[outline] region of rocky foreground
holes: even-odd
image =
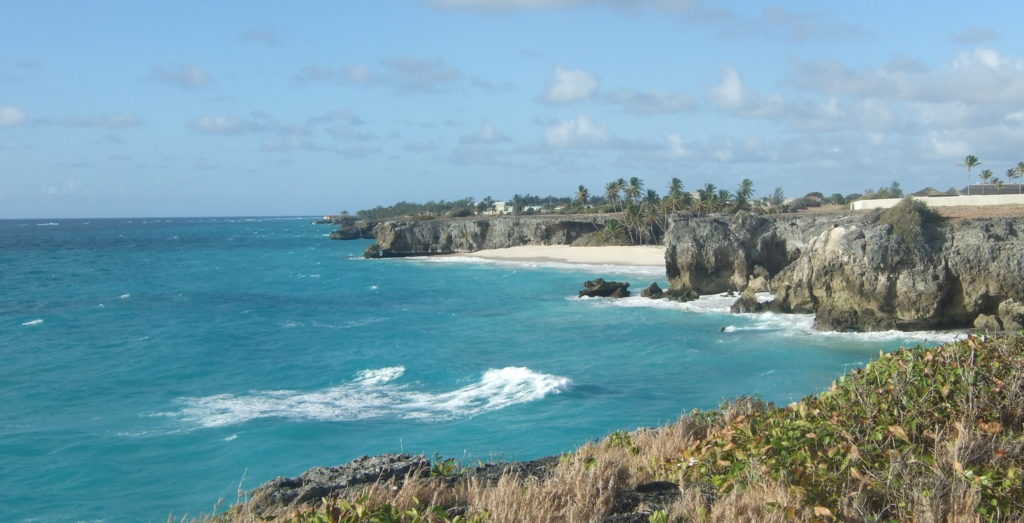
[[[294,478],[276,478],[253,491],[248,501],[213,519],[228,521],[424,522],[429,521],[647,522],[655,521],[1020,521],[1024,511],[1024,340],[1019,337],[988,339],[975,337],[940,347],[900,349],[842,377],[827,391],[783,408],[751,399],[740,399],[713,411],[694,411],[668,426],[614,434],[565,455],[528,462],[468,465],[401,454],[365,457],[337,467],[316,467]]]

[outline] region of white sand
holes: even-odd
[[[665,246],[623,246],[577,247],[564,245],[538,246],[530,245],[499,249],[482,250],[468,254],[468,256],[492,260],[518,261],[555,262],[583,264],[637,266],[654,266],[665,267]]]

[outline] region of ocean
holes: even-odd
[[[400,451],[454,457],[465,462],[535,458],[564,452],[614,431],[668,423],[689,410],[713,408],[728,399],[750,394],[784,404],[824,389],[841,374],[899,346],[948,342],[953,333],[822,334],[812,331],[810,315],[728,315],[729,298],[712,296],[684,304],[633,297],[620,300],[575,298],[582,281],[597,277],[630,281],[636,291],[654,281],[666,287],[663,268],[493,262],[464,257],[363,260],[366,241],[329,241],[330,226],[312,225],[308,218],[198,218],[178,219],[0,221],[0,521],[156,521],[222,510],[240,494],[276,476],[295,476],[311,466],[341,464],[361,455]]]

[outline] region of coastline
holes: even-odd
[[[640,267],[665,267],[665,246],[593,246],[587,247],[563,245],[526,245],[506,248],[481,250],[466,254],[447,255],[477,258],[496,261],[541,262],[553,262],[573,264],[633,266]]]

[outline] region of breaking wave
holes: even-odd
[[[280,418],[296,421],[353,421],[378,418],[406,419],[433,422],[470,417],[518,404],[539,400],[550,394],[557,394],[569,388],[571,382],[568,378],[540,373],[524,367],[510,367],[486,370],[478,381],[448,392],[430,392],[415,390],[410,385],[394,384],[406,371],[401,366],[360,371],[352,381],[336,386],[309,392],[288,390],[258,391],[243,395],[227,394],[181,399],[185,406],[180,411],[165,414],[205,428],[230,426],[264,418]]]

